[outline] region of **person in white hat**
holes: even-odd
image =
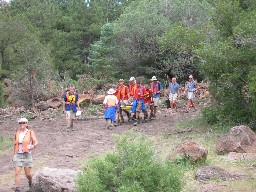
[[[150,85],[152,92],[153,103],[154,103],[153,117],[151,115],[150,119],[153,118],[155,118],[156,116],[156,112],[158,105],[159,100],[161,95],[161,93],[163,90],[163,88],[161,82],[157,81],[156,75],[155,77],[154,75],[151,79],[152,83],[151,81]]]
[[[38,141],[35,134],[32,130],[28,128],[28,120],[25,118],[20,118],[18,121],[20,127],[19,128],[16,132],[14,140],[14,150],[13,163],[15,167],[15,185],[16,187],[15,192],[20,192],[20,179],[22,168],[24,168],[25,174],[28,180],[29,186],[31,188],[32,181],[31,168],[33,163],[32,156],[32,150],[34,150],[38,144]]]
[[[187,103],[187,107],[186,108],[185,113],[188,113],[190,107],[193,107],[194,109],[194,111],[196,111],[195,102],[194,104],[195,93],[197,89],[197,87],[196,80],[195,82],[192,75],[189,75],[189,81],[186,86],[184,93],[184,95],[187,91],[187,99],[188,99]]]
[[[129,82],[129,94],[130,96],[129,101],[132,102],[133,98],[133,88],[135,87],[136,83],[135,77],[130,77]]]
[[[112,87],[107,93],[109,94],[104,98],[103,104],[106,109],[104,115],[105,120],[106,118],[107,124],[107,128],[109,129],[113,129],[111,128],[115,125],[112,123],[116,122],[116,108],[118,104],[118,100],[116,96],[114,95],[115,91]]]

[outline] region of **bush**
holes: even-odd
[[[181,191],[181,186],[180,173],[175,165],[157,158],[154,154],[149,140],[142,136],[136,135],[132,132],[129,132],[121,136],[116,136],[116,152],[108,153],[100,157],[95,157],[85,163],[84,169],[82,173],[80,173],[77,179],[78,191],[83,192],[89,191],[92,192],[132,192],[136,191],[139,192],[150,192],[161,191],[176,192]]]
[[[4,105],[4,93],[3,84],[0,80],[0,107],[3,107]]]

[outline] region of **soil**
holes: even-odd
[[[160,134],[169,130],[174,123],[182,119],[189,118],[198,114],[200,112],[192,112],[186,113],[180,112],[173,114],[168,109],[160,109],[157,114],[157,118],[148,122],[138,124],[136,127],[125,118],[125,123],[110,130],[105,128],[105,119],[89,120],[77,120],[75,123],[75,130],[70,132],[66,132],[65,117],[62,113],[59,117],[49,120],[34,119],[29,121],[29,126],[35,133],[39,142],[38,146],[33,152],[34,166],[31,172],[34,172],[43,167],[68,168],[76,170],[82,169],[82,162],[92,156],[101,154],[107,151],[114,151],[114,134],[121,134],[131,129],[147,135],[151,135]],[[0,192],[6,192],[13,191],[14,187],[14,170],[12,162],[12,151],[11,149],[4,155],[0,157]],[[0,126],[0,133],[10,138],[13,138],[15,131],[19,126],[18,126],[16,118],[6,117],[0,117],[2,120]],[[23,172],[22,171],[21,184],[22,192],[27,190],[28,185]]]

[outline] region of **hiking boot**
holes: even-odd
[[[121,124],[124,123],[124,119],[122,114],[121,117],[121,121],[120,122]]]
[[[114,125],[115,127],[119,125],[118,124],[117,122],[114,122]]]

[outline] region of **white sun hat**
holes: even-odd
[[[28,119],[26,118],[20,118],[19,120],[18,118],[18,123],[28,123]]]
[[[129,81],[135,81],[135,77],[130,77]]]
[[[152,81],[157,80],[156,76],[153,76],[151,80]]]
[[[115,92],[116,91],[112,88],[108,90],[110,91],[106,92],[109,94],[114,94]]]

